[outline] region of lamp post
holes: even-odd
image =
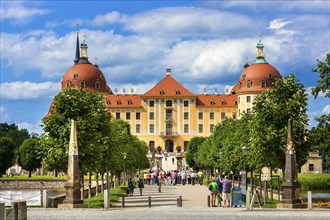
[[[219,161],[220,165],[220,171],[219,169],[220,179],[222,174],[221,165],[221,160],[223,153],[221,150],[219,153],[220,159],[220,163]]]
[[[244,157],[244,176],[245,188],[245,192],[247,192],[247,179],[246,164],[246,157],[248,148],[245,146],[243,146],[242,149]]]
[[[124,164],[124,186],[126,186],[126,171],[125,167],[126,155],[127,155],[126,152],[123,152],[123,156],[124,162],[123,160]]]

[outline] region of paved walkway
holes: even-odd
[[[166,186],[162,187],[162,192],[158,193],[157,185],[146,186],[143,197],[139,195],[139,190],[137,189],[132,197],[125,197],[126,203],[126,208],[121,208],[121,200],[115,207],[108,209],[57,209],[29,208],[27,213],[28,215],[28,220],[69,220],[73,219],[80,220],[95,220],[104,219],[119,220],[123,219],[144,220],[166,220],[170,219],[191,220],[211,220],[215,219],[238,220],[263,220],[267,219],[278,220],[328,220],[330,219],[330,211],[328,210],[291,210],[265,209],[255,209],[252,211],[248,211],[244,208],[222,208],[218,207],[214,208],[207,207],[207,196],[209,193],[207,187],[198,185],[172,186]],[[182,207],[176,207],[176,198],[181,195],[183,200]],[[148,196],[152,196],[152,205],[149,209],[147,200]]]
[[[142,196],[140,197],[139,188],[134,189],[134,195],[125,197],[125,208],[144,207],[148,207],[148,197],[151,197],[151,207],[160,206],[177,206],[177,197],[182,195],[182,206],[207,207],[207,195],[209,195],[209,192],[206,186],[201,186],[198,184],[193,186],[191,185],[174,185],[176,186],[168,185],[162,185],[161,193],[158,192],[158,187],[155,183],[155,185],[145,185]],[[122,207],[121,201],[115,205],[117,207]]]

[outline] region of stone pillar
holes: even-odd
[[[298,181],[298,176],[296,167],[295,150],[293,131],[292,119],[290,118],[288,121],[288,128],[287,145],[287,149],[285,165],[285,174],[282,187],[283,189],[283,196],[282,203],[278,203],[277,207],[280,208],[307,208],[306,204],[302,204],[301,200],[299,198],[300,183]]]
[[[176,158],[177,160],[177,170],[182,170],[182,160],[183,158],[181,154],[177,154]]]
[[[43,208],[47,208],[47,190],[42,190],[42,200]]]
[[[69,148],[68,162],[67,179],[65,186],[66,190],[66,199],[64,200],[64,204],[59,204],[58,207],[61,208],[88,208],[86,207],[88,206],[83,204],[83,200],[81,199],[80,186],[79,168],[78,151],[77,135],[76,130],[76,122],[73,120],[71,120],[71,130]]]

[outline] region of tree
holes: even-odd
[[[37,155],[38,149],[38,139],[34,138],[30,138],[23,141],[23,142],[19,148],[20,163],[19,163],[22,167],[24,169],[28,171],[29,171],[29,177],[31,177],[31,173],[38,168],[41,167],[41,159],[37,157],[39,156]]]
[[[15,150],[17,154],[19,146],[21,145],[24,140],[30,138],[30,136],[27,130],[28,129],[19,129],[17,125],[14,124],[0,123],[0,137],[7,137],[11,139],[13,141]]]
[[[88,172],[93,172],[98,166],[99,160],[102,156],[103,151],[103,137],[109,135],[110,123],[110,116],[107,111],[103,96],[97,94],[89,91],[75,90],[69,88],[55,96],[49,117],[44,120],[44,130],[46,134],[42,139],[41,144],[41,154],[40,156],[43,160],[43,165],[48,169],[55,169],[55,172],[60,171],[65,171],[67,166],[68,146],[69,146],[71,119],[76,120],[77,130],[77,136],[79,152],[79,164],[80,170],[84,175]]]
[[[318,64],[318,66],[317,68],[313,68],[312,71],[315,72],[319,73],[319,77],[318,84],[315,88],[312,89],[312,93],[316,99],[320,91],[321,92],[325,93],[325,97],[330,97],[330,54],[329,52],[326,56],[326,58],[325,62],[323,62],[319,60],[317,60]]]
[[[311,150],[319,152],[324,157],[328,171],[330,167],[330,114],[326,115],[322,115],[318,118],[314,119],[318,122],[317,126],[312,128],[309,133],[309,138],[308,140],[310,144],[311,148]]]
[[[186,161],[189,166],[194,168],[195,170],[197,167],[195,160],[198,158],[196,158],[198,149],[201,145],[206,139],[205,137],[193,137],[189,142],[187,148],[187,152],[186,150],[185,157]]]
[[[6,137],[0,137],[0,176],[1,178],[4,172],[5,174],[6,169],[10,167],[13,164],[14,160],[14,144],[12,140],[10,138]]]
[[[293,129],[297,162],[299,167],[303,165],[306,161],[309,149],[306,139],[307,133],[307,116],[306,112],[307,106],[307,95],[304,86],[296,79],[294,73],[281,79],[276,80],[274,90],[268,90],[263,94],[255,98],[252,116],[252,120],[250,128],[250,139],[249,154],[255,155],[253,160],[248,160],[249,166],[259,169],[263,166],[267,166],[273,168],[282,168],[284,171],[285,163],[285,159],[287,136],[287,129],[288,119],[292,117],[293,123]]]

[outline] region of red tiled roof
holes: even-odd
[[[143,95],[142,94],[142,98],[147,97],[158,97],[156,98],[165,97],[174,97],[172,96],[181,97],[197,97],[193,93],[188,90],[178,82],[170,75],[172,74],[167,74],[158,84]]]
[[[196,103],[197,107],[237,107],[237,97],[239,97],[235,94],[236,95],[197,95],[197,101]]]
[[[141,95],[135,95],[130,94],[122,95],[123,94],[117,95],[113,94],[109,94],[108,96],[107,94],[107,107],[110,108],[138,108],[142,107]]]
[[[242,73],[239,79],[239,82],[235,85],[235,89],[237,87],[236,93],[260,91],[265,91],[268,89],[273,89],[274,87],[273,83],[274,83],[277,78],[281,78],[281,76],[277,69],[275,68],[271,65],[267,63],[264,63],[260,64],[253,64],[246,68]],[[247,87],[247,83],[249,80],[252,84],[253,85],[249,88]],[[266,88],[261,86],[262,82],[266,82]],[[241,85],[238,84],[241,83]]]

